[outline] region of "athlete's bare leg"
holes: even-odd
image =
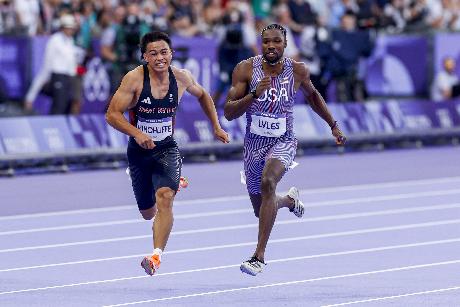
[[[282,196],[278,195],[276,195],[276,201],[277,207],[278,209],[285,208],[285,207],[291,209],[294,207],[294,200],[290,197],[286,195]],[[262,204],[262,198],[261,194],[249,194],[250,199],[253,207],[254,213],[257,218],[259,217],[261,202]]]
[[[144,210],[139,210],[142,216],[145,220],[150,220],[154,218],[157,210],[156,211],[156,206],[152,206],[154,207]]]
[[[157,212],[154,221],[153,226],[154,248],[159,248],[162,250],[164,250],[170,234],[173,224],[173,214],[172,209],[175,192],[171,189],[167,187],[162,187],[157,190],[155,195],[156,199],[156,204]]]
[[[259,227],[258,242],[256,250],[254,254],[259,260],[264,261],[264,255],[267,243],[276,218],[278,209],[276,193],[276,187],[285,172],[285,166],[277,159],[269,159],[266,163],[262,174],[261,187],[261,204],[259,214]]]

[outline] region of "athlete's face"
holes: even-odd
[[[144,59],[154,71],[160,72],[167,71],[171,63],[172,59],[172,51],[169,46],[165,41],[162,40],[153,42],[147,44],[146,52],[144,54]]]
[[[283,33],[277,29],[268,29],[263,33],[262,40],[262,53],[265,60],[269,63],[274,64],[278,62],[282,58],[286,44]]]

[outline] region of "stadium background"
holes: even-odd
[[[460,77],[460,0],[207,0],[84,1],[80,0],[0,0],[0,306],[117,306],[146,304],[158,306],[345,306],[459,306],[460,224],[459,179],[460,98],[440,99],[431,95],[443,70],[442,61],[449,56],[458,64],[453,76]],[[336,147],[328,127],[299,96],[295,105],[295,130],[299,143],[295,168],[285,175],[276,190],[280,194],[297,185],[307,209],[304,219],[296,219],[286,210],[280,210],[268,243],[266,271],[253,279],[237,269],[256,244],[258,226],[240,175],[244,118],[229,122],[222,117],[222,106],[233,63],[255,52],[260,43],[259,31],[270,22],[278,22],[290,29],[287,54],[309,64],[314,84],[327,99],[328,105],[349,140],[345,147]],[[185,94],[178,113],[176,133],[184,159],[183,174],[190,180],[189,188],[179,191],[174,202],[175,222],[159,274],[150,279],[138,265],[143,256],[151,252],[151,221],[141,220],[125,169],[127,137],[107,126],[103,110],[124,72],[140,63],[137,45],[140,35],[151,28],[169,32],[173,38],[174,65],[187,68],[215,98],[222,124],[232,137],[230,145],[215,142],[209,125],[196,100]],[[78,25],[74,40],[80,56],[76,83],[80,89],[70,114],[48,115],[52,99],[44,88],[29,110],[25,105],[26,95],[44,64],[43,59],[49,38],[59,29],[62,16],[74,15]]]
[[[216,98],[218,111],[223,125],[231,133],[232,145],[225,148],[214,143],[210,126],[200,111],[199,104],[186,94],[180,106],[175,136],[181,145],[185,156],[211,155],[211,159],[240,152],[245,125],[244,118],[229,123],[222,117],[222,107],[226,89],[222,86],[229,77],[223,66],[232,66],[236,56],[242,58],[241,49],[253,55],[260,44],[259,33],[261,28],[271,22],[278,22],[290,29],[288,55],[311,65],[313,82],[326,98],[331,110],[350,140],[348,149],[393,147],[440,143],[457,143],[460,120],[460,107],[458,99],[436,102],[430,99],[431,88],[436,75],[443,70],[442,61],[447,55],[460,62],[460,40],[458,15],[459,1],[376,1],[372,0],[346,1],[200,1],[182,0],[174,1],[34,1],[27,8],[22,1],[2,1],[2,17],[0,43],[0,78],[2,86],[1,121],[0,161],[7,174],[22,166],[89,162],[123,161],[126,139],[105,124],[103,114],[105,107],[124,72],[140,63],[136,51],[137,40],[145,31],[154,29],[168,31],[173,37],[174,65],[189,69],[198,81]],[[44,52],[49,35],[59,30],[59,17],[71,13],[80,24],[74,38],[83,55],[79,59],[79,79],[80,85],[79,108],[70,115],[47,117],[52,99],[41,93],[34,102],[33,111],[25,112],[22,108],[28,88],[42,66]],[[326,149],[333,145],[326,125],[316,116],[299,96],[296,105],[295,129],[302,149]],[[101,48],[101,41],[109,31],[115,32],[114,40],[104,45],[117,56],[111,62]],[[347,30],[341,21],[344,15],[352,15],[356,25]],[[348,64],[344,69],[336,64],[346,60]],[[351,87],[349,80],[362,87]],[[344,42],[353,38],[351,45]],[[130,16],[137,16],[133,22]]]

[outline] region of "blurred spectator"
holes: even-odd
[[[318,43],[325,42],[328,38],[328,33],[326,29],[322,27],[307,26],[303,30],[300,36],[299,50],[300,52],[300,61],[302,61],[308,66],[310,74],[310,78],[313,84],[323,97],[326,97],[327,80],[322,79],[322,65],[318,50]]]
[[[91,47],[91,42],[94,34],[99,34],[94,32],[97,28],[97,15],[94,8],[94,4],[92,1],[84,0],[79,3],[78,8],[80,19],[80,27],[79,31],[77,35],[77,44],[86,50],[89,50]]]
[[[198,29],[199,36],[200,35],[207,32],[205,31],[208,31],[208,26],[205,21],[203,15],[204,8],[204,4],[202,0],[191,0],[191,4],[192,10],[195,20],[194,24],[195,24]]]
[[[426,6],[426,0],[410,0],[410,1],[406,8],[404,16],[406,20],[406,31],[426,31],[428,26],[426,21],[428,14],[428,10]]]
[[[48,92],[52,99],[50,114],[70,114],[72,107],[72,102],[76,101],[75,92],[78,50],[74,42],[73,37],[78,26],[73,15],[63,15],[60,20],[61,26],[61,30],[52,35],[46,45],[44,60],[40,73],[35,78],[26,96],[25,109],[31,111],[33,106],[33,102],[39,92],[49,79]]]
[[[267,20],[270,14],[272,8],[273,0],[252,0],[251,2],[255,18],[256,32],[261,32],[261,31],[267,24],[266,20]]]
[[[384,19],[385,17],[384,25],[387,29],[387,31],[394,33],[399,33],[405,30],[406,26],[406,20],[404,16],[405,7],[404,4],[404,0],[391,0],[391,3],[387,3],[384,8]]]
[[[451,57],[446,57],[443,61],[443,70],[438,73],[435,78],[432,87],[431,96],[434,101],[441,101],[449,99],[460,96],[460,85],[459,78],[456,74],[455,70],[456,66],[455,60]]]
[[[356,14],[357,21],[357,25],[359,29],[365,29],[374,28],[378,26],[379,14],[379,10],[378,6],[374,0],[356,0],[358,10]]]
[[[16,30],[16,23],[17,25],[16,14],[12,1],[13,0],[0,0],[0,34],[13,34]]]
[[[346,13],[342,18],[341,29],[332,31],[330,43],[328,51],[325,56],[326,63],[325,64],[327,72],[337,83],[337,100],[341,102],[350,101],[363,101],[367,96],[363,81],[358,79],[358,68],[360,57],[368,57],[371,53],[373,46],[371,39],[367,31],[358,31],[356,28],[356,17],[350,13]]]
[[[170,17],[171,32],[176,35],[186,37],[192,37],[198,34],[199,30],[197,26],[193,24],[191,19],[189,15],[181,11],[177,11]]]
[[[431,27],[435,29],[450,30],[459,30],[456,26],[459,19],[459,8],[460,2],[457,0],[432,0],[427,2],[428,14],[428,22]]]
[[[283,26],[286,31],[286,35],[287,45],[284,51],[284,56],[291,58],[298,61],[300,58],[298,49],[292,33],[291,28],[292,26],[298,30],[302,30],[302,26],[298,25],[292,20],[289,9],[286,4],[280,4],[273,11],[275,19],[275,22]]]
[[[171,3],[172,9],[173,7],[174,14],[176,13],[181,16],[185,15],[189,17],[190,21],[191,24],[195,24],[196,20],[195,11],[194,13],[191,1],[192,0],[172,0]]]
[[[215,28],[219,23],[221,20],[223,16],[224,12],[221,5],[221,0],[206,0],[205,3],[203,11],[203,16],[204,22],[208,25],[208,29],[205,32],[212,33]]]
[[[111,88],[111,93],[113,93],[118,86],[121,81],[122,76],[122,72],[117,64],[118,59],[115,48],[116,32],[117,32],[116,28],[120,25],[112,23],[112,12],[107,9],[103,9],[98,12],[97,19],[98,26],[101,32],[100,39],[100,55],[106,69],[110,78]],[[124,7],[117,7],[118,13],[113,15],[123,16],[123,11],[119,11]],[[119,21],[123,20],[122,16]]]
[[[20,32],[27,35],[32,36],[37,34],[40,26],[40,7],[39,0],[14,0],[15,9],[17,14],[18,20],[18,24],[20,27]]]
[[[345,12],[350,12],[354,13],[358,12],[359,9],[357,5],[355,0],[332,0],[330,14],[329,18],[328,25],[331,29],[339,28],[341,24],[341,20]]]
[[[292,18],[293,22],[300,26],[300,28],[295,27],[291,27],[291,30],[297,34],[301,32],[302,28],[307,25],[316,25],[317,16],[316,12],[314,12],[312,7],[308,1],[304,0],[288,0],[287,4],[289,8],[290,14]]]
[[[43,24],[44,33],[49,34],[54,32],[59,29],[59,18],[62,13],[62,5],[61,0],[46,0],[42,2],[42,12],[41,16]]]
[[[308,2],[311,6],[313,11],[317,13],[317,17],[316,21],[318,25],[323,26],[327,26],[331,10],[330,5],[333,0],[308,0]]]
[[[253,54],[258,54],[258,48],[257,44],[258,34],[256,31],[255,17],[253,13],[252,9],[248,1],[240,0],[232,0],[227,2],[226,8],[227,12],[237,9],[242,15],[243,40],[244,46],[251,48]]]
[[[220,72],[216,91],[213,94],[213,99],[216,105],[216,109],[219,105],[219,101],[222,93],[228,89],[231,83],[231,74],[236,65],[241,61],[249,58],[254,55],[251,48],[244,43],[243,16],[240,11],[235,8],[228,11],[222,18],[223,25],[222,29],[224,32],[218,48],[218,60]]]
[[[168,21],[169,14],[171,14],[172,10],[172,9],[169,5],[167,0],[154,0],[154,5],[155,7],[153,13],[153,23],[151,26],[152,30],[157,30],[165,32],[169,32]]]
[[[126,74],[128,71],[133,69],[140,64],[140,54],[138,46],[140,41],[141,36],[149,31],[148,25],[140,19],[140,8],[138,4],[132,1],[127,7],[127,14],[120,26],[116,27],[116,42],[117,64],[120,65],[122,75]]]
[[[119,51],[116,47],[117,34],[126,16],[126,8],[123,6],[118,6],[112,11],[108,11],[106,8],[99,12],[98,17],[98,23],[101,28],[100,47],[101,58],[110,78],[111,88],[111,93],[113,93],[120,84],[124,71],[124,63],[119,60],[118,51]]]

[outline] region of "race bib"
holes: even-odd
[[[173,134],[173,130],[172,123],[172,117],[168,117],[161,119],[148,119],[138,118],[137,127],[140,130],[151,137],[155,141],[160,141]]]
[[[269,113],[258,112],[251,115],[252,119],[250,128],[250,132],[261,136],[270,137],[279,137],[286,132],[286,116],[284,115],[273,114]]]

